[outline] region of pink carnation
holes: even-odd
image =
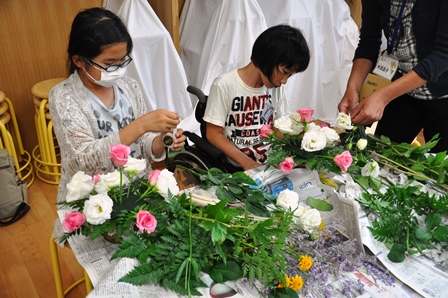
[[[114,164],[115,166],[119,167],[123,167],[128,162],[127,158],[131,151],[130,147],[126,145],[120,144],[116,144],[118,145],[114,145],[109,148],[109,152],[113,155],[108,157]]]
[[[353,158],[348,150],[347,150],[339,154],[334,157],[334,161],[335,165],[341,168],[342,172],[342,173],[346,173],[348,169],[352,163],[353,162]]]
[[[301,117],[301,120],[299,121],[303,122],[305,121],[307,123],[311,122],[312,116],[314,112],[314,110],[310,108],[307,108],[303,109],[297,110],[297,113],[299,113]]]
[[[145,210],[141,210],[137,213],[136,220],[136,225],[139,229],[140,232],[146,231],[148,234],[152,233],[156,229],[157,223],[157,221],[155,217],[149,212]]]
[[[284,161],[280,163],[280,168],[283,172],[287,173],[287,174],[291,172],[294,165],[294,161],[293,158],[289,157],[286,157]]]
[[[62,223],[64,230],[68,232],[72,232],[76,230],[82,226],[85,223],[86,219],[83,213],[79,212],[75,212],[67,213]]]
[[[152,186],[155,186],[158,180],[159,176],[161,172],[160,170],[156,169],[149,173],[148,178],[148,180]]]
[[[269,125],[263,125],[261,129],[260,130],[260,137],[263,138],[267,138],[270,136],[268,135],[272,133],[272,130],[270,125]]]

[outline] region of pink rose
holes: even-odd
[[[85,223],[86,219],[83,213],[79,212],[72,212],[66,214],[64,219],[62,223],[62,225],[65,231],[69,232],[73,232],[79,228]]]
[[[299,121],[303,122],[305,121],[307,123],[311,122],[311,119],[314,112],[314,110],[310,108],[305,108],[307,109],[303,109],[297,110],[297,113],[299,113],[301,117],[301,120]]]
[[[108,157],[113,162],[115,166],[120,167],[124,166],[128,162],[127,158],[131,151],[130,147],[126,145],[120,144],[116,144],[118,145],[114,145],[109,148],[109,152],[113,155]]]
[[[140,232],[143,232],[144,230],[149,234],[153,232],[156,228],[157,224],[157,220],[156,219],[152,214],[145,210],[140,210],[137,214],[136,221],[136,225],[139,229]]]
[[[148,178],[148,180],[152,186],[155,186],[158,180],[159,176],[161,172],[160,170],[156,169],[149,173]]]
[[[352,164],[353,158],[348,150],[347,150],[339,154],[334,157],[334,161],[335,165],[341,168],[342,172],[342,173],[346,173],[351,164]]]
[[[270,136],[268,135],[272,133],[272,130],[270,125],[269,125],[263,125],[261,129],[260,130],[260,137],[263,138],[267,138]]]
[[[293,158],[289,157],[286,157],[284,161],[280,163],[280,168],[283,172],[287,173],[287,174],[291,172],[294,165],[294,161]]]
[[[101,175],[99,174],[95,174],[92,178],[94,182],[94,184],[97,184],[101,179]]]

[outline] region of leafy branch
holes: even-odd
[[[442,225],[442,214],[448,214],[448,196],[443,196],[437,197],[421,191],[418,186],[405,186],[398,185],[390,187],[384,194],[379,192],[375,194],[364,193],[358,200],[362,206],[366,207],[372,211],[377,217],[369,228],[374,238],[385,243],[391,248],[387,258],[394,262],[400,262],[404,260],[406,252],[412,254],[419,252],[421,253],[424,249],[435,248],[434,244],[448,241],[448,226]],[[425,226],[420,226],[418,219],[416,215],[421,215],[425,217]]]

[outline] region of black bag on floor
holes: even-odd
[[[6,149],[0,149],[0,225],[8,225],[13,223],[24,216],[30,209],[30,207],[27,203],[27,189],[26,182],[18,179],[14,164],[13,158],[8,154]]]

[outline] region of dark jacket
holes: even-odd
[[[412,11],[412,28],[416,41],[416,49],[419,62],[413,69],[420,77],[428,81],[427,85],[435,97],[439,97],[448,94],[448,0],[417,0]],[[382,31],[388,39],[389,32],[388,28],[390,9],[390,0],[362,0],[362,23],[358,47],[355,53],[355,59],[360,58],[365,58],[371,60],[375,66],[381,45]]]

